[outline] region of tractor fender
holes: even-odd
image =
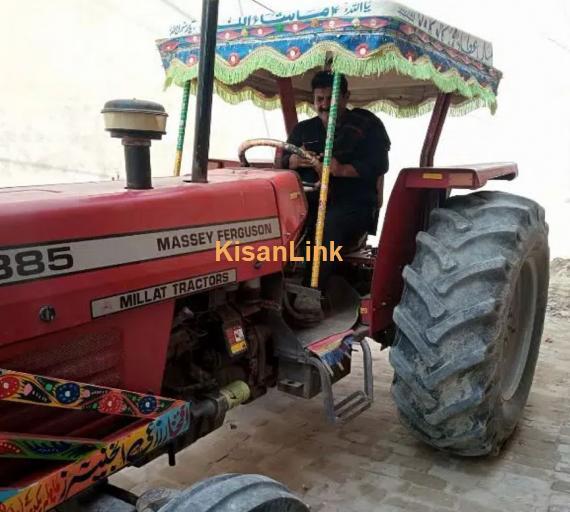
[[[518,175],[518,168],[516,163],[507,162],[443,167],[410,167],[401,170],[389,198],[375,262],[370,295],[366,300],[366,320],[369,326],[369,335],[385,345],[390,344],[393,322],[393,310],[400,301],[403,288],[402,272],[405,265],[409,264],[414,257],[416,245],[415,241],[417,233],[424,228],[431,209],[439,206],[439,202],[447,197],[451,189],[480,189],[491,179],[512,180]]]

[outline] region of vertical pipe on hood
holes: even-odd
[[[203,0],[202,5],[201,40],[199,63],[197,102],[195,122],[195,131],[192,173],[192,182],[207,183],[207,173],[209,146],[214,75],[215,54],[219,0]]]

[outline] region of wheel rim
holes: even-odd
[[[535,316],[537,293],[537,273],[535,259],[528,259],[524,264],[519,275],[508,314],[508,319],[503,348],[503,358],[502,397],[505,402],[511,400],[518,390],[526,365],[532,338]]]

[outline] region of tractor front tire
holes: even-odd
[[[403,272],[405,286],[400,304],[395,308],[394,317],[397,330],[389,361],[395,370],[392,392],[401,420],[415,436],[433,446],[463,456],[497,454],[516,426],[527,400],[534,374],[542,333],[548,292],[549,270],[548,230],[543,208],[529,199],[501,192],[479,192],[448,199],[443,207],[431,211],[429,229],[418,234],[415,259]]]
[[[205,479],[179,495],[161,508],[158,512],[309,512],[310,508],[294,495],[282,484],[265,476],[254,474],[224,474]]]

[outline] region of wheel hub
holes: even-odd
[[[537,278],[536,264],[534,259],[528,259],[524,264],[520,272],[511,304],[509,308],[507,325],[504,337],[503,354],[503,370],[501,390],[502,397],[505,402],[511,400],[518,390],[528,357],[534,325],[538,283]]]

